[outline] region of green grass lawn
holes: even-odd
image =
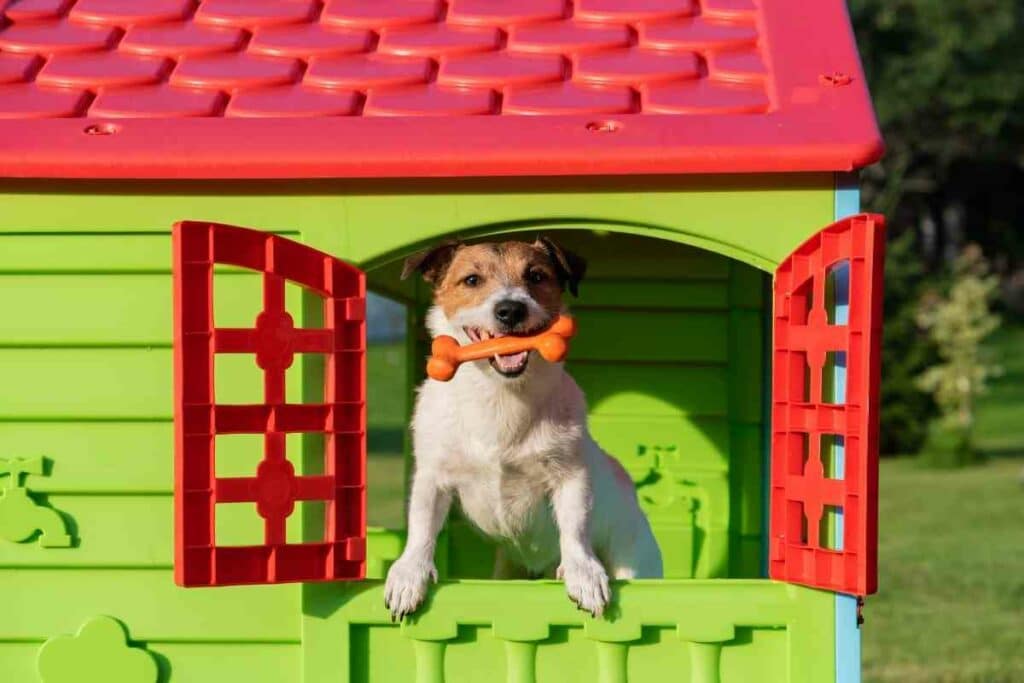
[[[995,334],[988,345],[993,360],[1001,366],[1003,374],[993,382],[989,393],[979,400],[975,429],[977,445],[988,454],[994,456],[1024,456],[1024,325],[1005,326]]]
[[[993,384],[992,391],[978,403],[976,443],[992,457],[986,464],[959,470],[925,470],[909,458],[882,462],[880,501],[880,594],[869,598],[865,609],[864,648],[865,679],[869,681],[998,683],[1024,681],[1024,481],[1024,362],[1024,327],[1009,327],[997,333],[990,345],[1006,373]]]
[[[959,681],[997,682],[1024,681],[1024,488],[1019,479],[1024,460],[1001,459],[964,470],[926,470],[910,460],[884,461],[881,472],[880,523],[880,592],[868,599],[865,609],[864,646],[865,680],[872,681]]]

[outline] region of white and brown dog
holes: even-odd
[[[423,602],[430,582],[438,577],[433,561],[436,539],[455,496],[468,519],[499,544],[494,578],[522,578],[547,574],[557,566],[556,576],[564,580],[570,599],[593,616],[601,615],[610,598],[608,578],[661,578],[662,558],[648,521],[639,508],[633,483],[620,464],[600,448],[587,430],[585,398],[560,363],[547,363],[535,352],[527,351],[464,364],[449,383],[427,380],[419,391],[413,419],[415,470],[408,513],[408,536],[404,551],[388,571],[384,598],[393,618],[412,613]],[[448,334],[465,343],[498,336],[533,334],[549,326],[563,309],[562,295],[566,287],[574,295],[587,266],[581,258],[543,238],[534,243],[510,242],[471,245],[448,243],[408,258],[402,278],[418,270],[434,287],[434,303],[426,321],[433,336]]]

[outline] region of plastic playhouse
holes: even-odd
[[[876,589],[878,375],[883,237],[881,218],[859,213],[855,170],[877,159],[882,148],[843,0],[9,0],[0,6],[0,439],[0,680],[13,683],[582,681],[805,682],[859,681],[859,599]],[[442,579],[417,615],[393,625],[383,605],[381,577],[402,547],[402,530],[366,527],[366,395],[387,402],[366,374],[366,287],[407,305],[408,396],[421,378],[428,345],[421,320],[430,296],[423,283],[398,280],[403,256],[445,238],[533,237],[541,231],[589,258],[591,268],[572,310],[579,327],[567,365],[588,395],[591,431],[630,471],[665,556],[666,580],[617,583],[607,617],[596,620],[572,608],[559,581],[489,581],[492,548],[453,513],[437,553]]]

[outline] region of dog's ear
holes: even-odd
[[[546,252],[555,267],[560,284],[574,296],[578,296],[578,287],[586,272],[587,268],[586,260],[573,252],[562,248],[558,244],[541,235],[534,244]]]
[[[405,280],[414,272],[420,272],[425,280],[433,285],[437,285],[441,281],[457,250],[463,246],[461,242],[454,240],[450,240],[409,256],[404,263],[400,279]]]

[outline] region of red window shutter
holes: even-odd
[[[175,581],[183,586],[201,586],[357,579],[365,575],[365,280],[360,270],[304,245],[260,231],[203,222],[184,222],[174,225],[175,491]],[[263,307],[250,330],[213,327],[213,273],[215,263],[236,266],[263,273]],[[214,365],[218,354],[251,354],[263,374],[264,402],[250,405],[216,404]],[[264,525],[264,544],[249,546],[218,546],[215,534],[218,503],[252,502]],[[263,458],[250,477],[216,477],[216,434],[263,434]],[[285,371],[300,353],[324,354],[323,403],[288,404],[285,397]],[[299,476],[285,456],[286,433],[315,432],[324,434],[324,475]],[[286,543],[285,523],[300,501],[325,501],[324,539],[313,543]],[[285,306],[285,281],[298,284],[323,299],[323,328],[296,328]]]
[[[781,264],[775,274],[772,403],[770,544],[769,570],[772,578],[860,596],[875,592],[877,583],[878,408],[884,253],[884,219],[875,215],[857,215],[828,226],[803,244]],[[841,369],[846,398],[834,394],[837,368]],[[834,302],[836,289],[843,289],[842,299],[849,300],[841,314]],[[833,519],[831,539],[824,520]],[[837,273],[844,282],[836,284]]]

